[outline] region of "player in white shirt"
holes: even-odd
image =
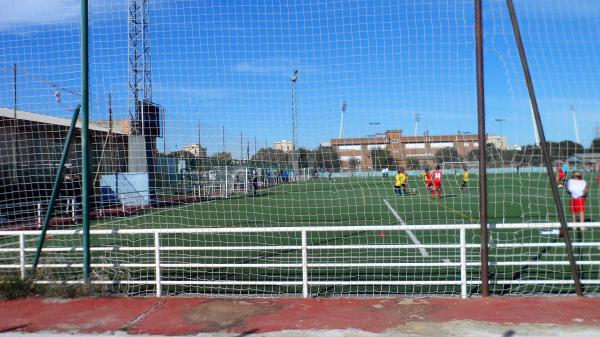
[[[435,196],[436,191],[437,193],[438,199],[441,199],[441,194],[442,184],[443,174],[441,170],[439,164],[434,171],[432,175],[433,179],[433,187],[431,191],[431,196],[432,200]]]
[[[584,180],[581,172],[575,172],[573,179],[569,179],[567,183],[567,192],[571,195],[570,208],[573,218],[573,223],[577,223],[577,214],[581,215],[580,216],[580,221],[582,224],[585,220],[586,198],[589,191],[589,184]]]

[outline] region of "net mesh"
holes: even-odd
[[[479,232],[474,228],[465,229],[463,262],[459,228],[368,229],[372,226],[474,224],[479,222],[474,20],[472,0],[387,1],[228,1],[90,0],[89,20],[92,229],[113,231],[92,234],[92,279],[106,291],[146,295],[161,291],[168,294],[253,295],[301,294],[307,288],[312,295],[455,295],[479,292]],[[79,9],[77,1],[47,1],[43,6],[24,1],[8,5],[0,24],[0,224],[5,230],[38,229],[47,207],[73,109],[80,102]],[[505,1],[485,1],[484,8],[489,223],[548,223],[548,227],[490,229],[492,292],[506,294],[573,293],[566,255],[554,223],[558,221],[532,120],[531,107]],[[516,8],[554,166],[565,166],[567,180],[578,169],[590,186],[585,221],[595,221],[600,215],[597,175],[600,147],[596,114],[598,54],[599,7],[593,0],[516,1]],[[50,233],[41,259],[41,280],[81,281],[81,235]],[[75,132],[51,229],[77,229],[81,220],[81,135]],[[576,252],[584,280],[598,280],[597,228],[574,232]],[[1,238],[0,262],[18,268],[20,246],[17,234]],[[32,262],[37,237],[25,235],[25,262]],[[207,229],[258,228],[253,232],[215,232]],[[443,175],[438,194],[434,177],[437,165]],[[570,198],[562,188],[561,195],[567,212]],[[338,226],[332,229],[301,232],[325,226]],[[590,284],[585,291],[597,292],[597,285]]]

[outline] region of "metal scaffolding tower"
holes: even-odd
[[[129,100],[130,104],[129,109],[130,117],[134,120],[137,110],[141,101],[152,102],[152,85],[151,62],[151,55],[150,50],[151,46],[151,42],[149,18],[149,0],[129,0],[128,28],[129,52],[129,92],[132,96]]]

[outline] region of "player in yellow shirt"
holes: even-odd
[[[406,176],[403,169],[400,169],[397,173],[395,177],[394,188],[394,193],[399,195],[403,195],[403,188],[405,188]]]
[[[468,185],[467,187],[469,180],[469,172],[467,168],[464,168],[463,177],[463,181],[461,186],[461,190],[468,190]]]

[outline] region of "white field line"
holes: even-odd
[[[396,218],[401,225],[406,226],[406,224],[404,221],[386,199],[383,199],[383,201],[390,211]],[[406,229],[405,231],[411,239],[415,245],[421,246],[420,245],[422,244],[411,230]],[[423,257],[428,257],[430,256],[426,249],[422,247],[418,247],[418,249]]]

